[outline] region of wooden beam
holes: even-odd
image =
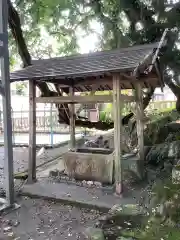
[[[74,149],[75,147],[76,142],[75,137],[75,107],[73,103],[71,103],[69,107],[70,117],[70,149]],[[74,96],[74,91],[73,87],[70,87],[69,92],[71,98],[75,97]]]
[[[143,102],[143,94],[141,85],[138,82],[135,87],[136,107],[136,116],[137,128],[138,146],[139,156],[141,163],[139,165],[140,169],[139,170],[140,174],[142,177],[143,179],[144,172],[143,174],[144,157],[144,126],[143,119],[144,115]]]
[[[28,172],[28,183],[32,183],[36,181],[36,104],[35,100],[36,94],[36,89],[35,82],[33,81],[29,81],[29,153]]]
[[[133,76],[131,72],[128,74],[128,73],[121,73],[120,76],[122,79],[121,79],[121,83],[123,81],[123,82],[126,81],[127,83],[128,81],[134,81],[137,80],[135,76]],[[125,79],[124,78],[125,78]],[[124,80],[123,80],[124,79]]]
[[[113,78],[113,98],[114,116],[114,137],[115,157],[114,162],[115,160],[115,180],[116,194],[119,195],[122,193],[122,173],[121,154],[121,117],[122,99],[120,83],[120,76],[118,75],[114,75]]]
[[[111,95],[89,95],[87,96],[68,96],[50,97],[40,97],[36,98],[36,103],[68,103],[66,104],[75,103],[104,103],[113,102],[113,96]],[[131,102],[135,101],[135,98],[133,96],[123,95],[121,97],[122,100]]]
[[[113,77],[110,75],[111,76],[101,77],[103,78],[92,77],[86,78],[80,81],[75,83],[74,87],[82,87],[88,85],[86,86],[108,85],[112,86],[112,81]],[[132,72],[131,75],[128,73],[120,73],[121,80],[119,81],[122,83],[127,84],[133,81],[139,81],[136,76],[132,75]],[[151,72],[146,76],[141,77],[140,80],[141,82],[146,81],[146,80],[151,81],[151,79],[156,79],[157,81],[157,75]]]

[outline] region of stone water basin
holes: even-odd
[[[100,182],[106,184],[114,184],[114,152],[112,149],[92,148],[79,148],[74,151],[69,151],[63,155],[64,166],[65,170],[64,172],[71,178],[78,180],[95,181]],[[125,178],[126,173],[134,175],[138,178],[141,178],[142,172],[142,163],[139,159],[135,154],[127,154],[122,156],[122,163],[123,175]]]

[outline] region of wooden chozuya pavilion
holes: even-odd
[[[30,66],[26,68],[12,73],[11,76],[11,82],[29,80],[29,102],[30,106],[29,119],[29,165],[28,182],[31,183],[36,180],[36,103],[52,103],[59,104],[65,103],[70,104],[71,113],[70,116],[70,144],[71,148],[75,148],[75,123],[74,104],[79,103],[102,103],[113,102],[114,112],[114,139],[115,181],[116,193],[119,194],[122,192],[122,177],[121,154],[121,106],[124,101],[131,102],[136,102],[137,110],[136,119],[137,117],[137,126],[138,144],[140,161],[144,161],[143,120],[142,122],[143,114],[142,89],[152,87],[158,87],[163,85],[162,76],[162,69],[160,69],[160,52],[164,43],[164,36],[159,43],[142,45],[108,51],[65,57],[60,57],[51,59],[47,59],[35,61],[34,65]],[[69,88],[69,96],[49,97],[36,97],[35,85],[36,81],[43,81],[53,83],[58,83],[61,88]],[[106,91],[113,90],[113,95],[99,95],[77,96],[75,92],[96,91]],[[135,95],[131,96],[121,95],[121,89],[135,89]]]

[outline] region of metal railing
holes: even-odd
[[[55,132],[62,132],[64,128],[65,132],[66,130],[66,126],[58,123],[58,115],[56,110],[49,109],[51,110],[47,111],[39,110],[37,111],[36,124],[36,128],[37,132],[44,132],[42,133],[51,132],[53,128],[54,133]],[[13,131],[16,132],[28,132],[29,130],[29,112],[27,111],[12,111],[12,115]]]
[[[37,132],[42,133],[51,133],[52,131],[55,133],[68,133],[69,131],[69,126],[68,126],[64,124],[59,124],[58,121],[58,114],[56,109],[54,108],[50,108],[42,110],[37,110],[36,113],[36,126]],[[29,131],[29,112],[24,110],[20,111],[13,111],[12,109],[12,118],[13,132],[16,133],[25,133]],[[161,111],[168,109],[172,109],[175,108],[176,102],[177,101],[152,101],[147,108],[146,111],[160,110]],[[3,131],[3,123],[2,119],[3,115],[0,111],[0,116],[1,128]],[[129,108],[127,106],[127,109],[123,109],[123,115],[124,115],[129,112]]]

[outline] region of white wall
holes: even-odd
[[[154,95],[154,99],[156,100],[157,98],[157,100],[166,101],[175,101],[176,99],[175,95],[173,93],[170,89],[169,87],[165,86],[163,89],[163,93],[160,88],[156,88]]]

